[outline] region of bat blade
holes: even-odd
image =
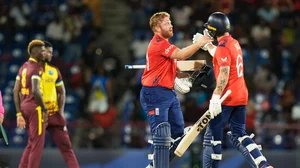
[[[183,138],[179,144],[174,152],[177,156],[181,157],[186,151],[191,144],[203,129],[204,129],[211,119],[210,112],[209,113],[208,109],[192,127]],[[222,96],[221,101],[222,102],[231,94],[231,90],[227,90],[225,94]]]
[[[5,131],[1,123],[0,127],[3,138],[6,144],[7,146],[8,144],[8,139]]]
[[[210,114],[211,113],[207,110],[203,115],[192,127],[183,138],[177,147],[174,153],[178,156],[181,157],[183,155],[190,145],[195,139],[199,134],[205,127],[211,119]]]

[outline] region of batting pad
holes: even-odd
[[[170,124],[166,122],[162,122],[164,123],[161,123],[156,127],[155,132],[153,137],[154,153],[154,167],[157,168],[168,168],[169,166],[169,150],[171,143],[171,131]]]

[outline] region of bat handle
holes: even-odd
[[[231,90],[227,90],[225,94],[222,96],[220,100],[221,100],[222,103],[229,95],[230,95],[232,91]]]

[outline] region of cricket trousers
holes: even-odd
[[[72,148],[72,144],[71,143],[66,125],[66,122],[64,118],[60,113],[57,112],[53,114],[48,116],[48,123],[47,130],[60,151],[60,152],[62,155],[64,160],[69,168],[79,168],[79,165],[76,157],[74,152]]]
[[[40,166],[40,162],[44,146],[45,138],[45,130],[46,126],[42,119],[42,112],[40,107],[34,106],[28,106],[24,107],[23,105],[22,110],[22,114],[26,122],[26,126],[28,135],[28,141],[25,149],[22,156],[19,166],[19,168],[39,168]]]

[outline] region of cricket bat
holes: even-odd
[[[180,71],[192,71],[199,70],[206,64],[206,60],[184,60],[180,61],[177,61],[177,70]],[[146,68],[146,65],[125,65],[125,69],[142,69]]]
[[[192,127],[186,134],[181,141],[174,152],[177,156],[181,157],[185,152],[198,135],[205,127],[211,119],[210,114],[211,113],[207,110],[203,115]],[[231,90],[227,90],[225,94],[222,96],[221,101],[222,102],[231,94]]]
[[[5,131],[1,123],[0,126],[0,133],[2,133],[2,135],[0,137],[2,136],[7,146],[8,144],[8,139]]]

